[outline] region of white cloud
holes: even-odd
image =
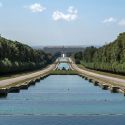
[[[77,9],[76,9],[72,6],[70,6],[67,11],[70,13],[75,14],[79,13],[78,12]]]
[[[113,23],[117,21],[114,17],[110,17],[106,19],[102,22],[105,23]]]
[[[0,1],[0,7],[4,6],[3,5]]]
[[[76,20],[78,16],[77,13],[78,13],[77,9],[76,9],[72,6],[70,6],[67,11],[67,14],[64,14],[63,12],[56,10],[58,11],[53,12],[52,17],[54,21],[57,21],[62,20],[70,22],[71,21]]]
[[[117,25],[121,26],[125,26],[125,19],[121,19],[120,21],[120,19],[116,19],[112,17],[106,19],[102,22],[105,23],[115,23]]]
[[[26,6],[24,7],[30,10],[30,11],[35,13],[40,12],[44,12],[42,11],[46,10],[46,8],[42,6],[42,5],[38,3],[35,3],[28,6]]]
[[[119,21],[118,25],[123,26],[125,26],[125,19],[123,19]]]

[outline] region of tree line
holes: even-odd
[[[32,48],[29,46],[16,41],[9,40],[2,37],[0,37],[0,75],[5,74],[11,73],[22,72],[32,70],[39,69],[44,67],[51,63],[52,63],[53,59],[52,55],[50,54],[45,53],[41,50],[37,50]]]
[[[120,33],[116,40],[115,41],[101,47],[97,48],[93,46],[89,47],[88,47],[83,51],[85,52],[80,52],[75,54],[74,56],[76,60],[76,63],[81,63],[86,67],[91,69],[104,71],[109,72],[121,74],[125,74],[125,33]]]

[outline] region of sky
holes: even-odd
[[[0,34],[4,37],[12,40],[16,40],[29,45],[32,46],[63,45],[86,45],[84,46],[96,45],[100,46],[111,42],[117,38],[118,34],[125,31],[125,0],[0,0]]]

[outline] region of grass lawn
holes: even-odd
[[[53,70],[55,71],[51,71],[50,74],[51,75],[77,75],[79,73],[77,71],[73,70]]]
[[[14,78],[20,76],[26,75],[31,73],[33,73],[37,71],[29,71],[29,72],[17,73],[17,74],[8,74],[8,75],[2,75],[2,76],[0,76],[0,80],[5,80],[10,78]],[[38,70],[37,70],[38,71]]]
[[[35,70],[31,71],[27,71],[13,74],[4,75],[0,75],[0,81],[3,80],[4,80],[17,77],[20,76],[26,75],[37,72],[38,71],[43,70],[48,67],[48,66],[42,69]]]

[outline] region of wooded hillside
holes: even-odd
[[[114,42],[112,42],[109,44],[103,46],[99,48],[96,48],[92,46],[91,47],[87,47],[84,52],[84,53],[80,54],[82,53],[76,53],[75,55],[75,59],[77,60],[81,60],[81,61],[85,67],[97,70],[101,70],[103,71],[116,73],[125,74],[125,33],[121,33]],[[81,55],[80,57],[79,59],[79,55]]]
[[[52,56],[49,54],[47,54],[40,50],[36,50],[28,46],[23,44],[16,41],[12,41],[4,38],[2,37],[0,37],[0,74],[3,74],[12,73],[25,71],[37,69],[45,67],[46,65],[52,62]]]

